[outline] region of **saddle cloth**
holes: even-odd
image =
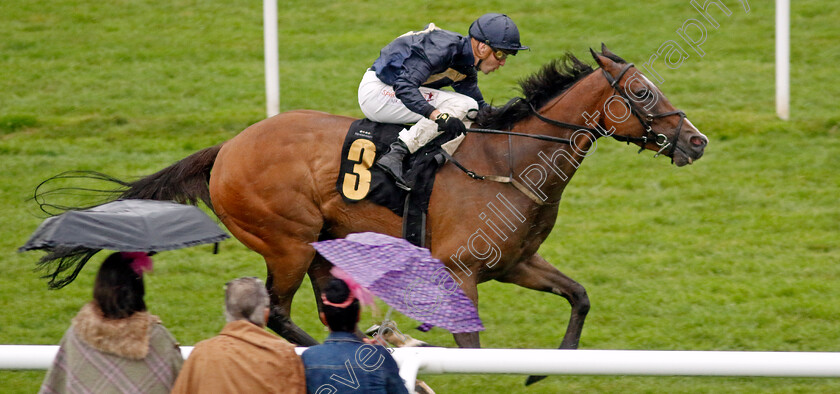
[[[394,179],[374,164],[377,159],[387,152],[389,146],[397,137],[404,125],[378,123],[367,119],[361,119],[351,123],[342,148],[340,162],[340,169],[336,185],[338,191],[346,202],[353,203],[367,199],[372,202],[386,207],[403,218],[403,238],[418,246],[425,246],[425,221],[436,172],[445,161],[440,146],[456,136],[444,133],[413,154],[407,156],[408,171],[404,175],[405,180],[413,186],[411,192],[407,192],[395,186]]]

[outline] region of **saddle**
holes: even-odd
[[[378,158],[386,153],[389,146],[396,138],[405,125],[380,123],[364,118],[352,123],[345,138],[341,152],[339,173],[336,186],[339,193],[348,204],[366,200],[384,206],[403,218],[403,238],[418,246],[425,247],[426,229],[426,217],[436,172],[446,160],[440,146],[456,137],[445,132],[413,154],[407,155],[406,164],[409,169],[404,175],[405,180],[413,186],[409,193],[396,186],[394,179],[374,164]]]

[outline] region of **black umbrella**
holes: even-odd
[[[197,207],[169,202],[149,200],[120,200],[84,210],[70,211],[47,219],[39,226],[25,245],[19,248],[19,252],[40,249],[51,252],[39,262],[43,266],[58,262],[55,272],[46,276],[51,278],[51,287],[61,287],[74,279],[81,267],[92,255],[102,249],[129,252],[157,252],[222,241],[229,237],[213,220]],[[70,277],[57,281],[55,276],[73,266],[77,267]]]
[[[197,207],[169,202],[149,200],[119,200],[88,209],[79,211],[69,211],[57,216],[49,218],[40,225],[29,240],[19,251],[54,248],[58,246],[69,247],[85,247],[95,249],[106,249],[120,251],[139,251],[154,252],[172,250],[201,244],[219,242],[229,237],[213,220]]]

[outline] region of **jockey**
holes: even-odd
[[[488,105],[478,87],[477,70],[489,74],[505,64],[507,56],[529,48],[521,45],[518,28],[506,14],[488,13],[475,20],[469,28],[469,37],[438,28],[430,23],[423,31],[406,33],[385,46],[371,68],[365,73],[359,87],[358,97],[361,109],[367,118],[376,122],[406,124],[415,123],[410,129],[403,129],[387,153],[376,164],[394,177],[399,188],[411,190],[403,177],[403,162],[406,155],[415,152],[446,130],[459,137],[467,131],[464,122],[479,109]],[[446,86],[452,86],[455,92],[438,90]]]

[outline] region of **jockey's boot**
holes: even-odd
[[[398,139],[391,144],[389,152],[377,161],[376,165],[382,169],[396,180],[396,185],[403,190],[409,191],[412,189],[403,178],[403,161],[405,157],[409,152],[407,146],[400,140]]]

